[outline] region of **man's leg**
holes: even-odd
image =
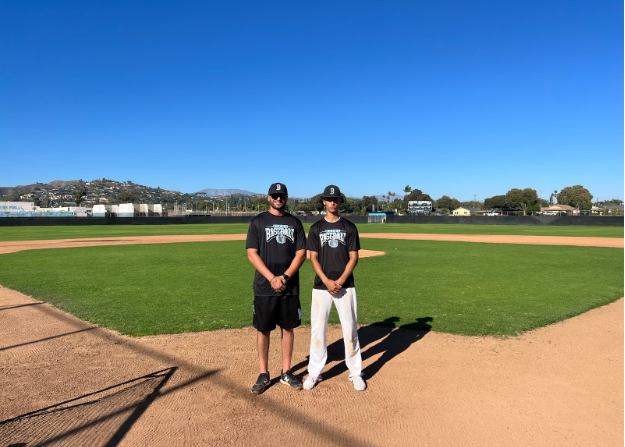
[[[294,329],[287,329],[281,328],[282,338],[282,371],[286,371],[290,370],[293,350],[294,338]]]
[[[312,293],[311,316],[311,342],[308,371],[310,377],[316,378],[320,375],[327,360],[327,326],[332,304],[332,297],[326,290],[313,289]]]
[[[361,377],[362,367],[362,359],[357,330],[357,306],[356,293],[354,288],[342,289],[346,292],[340,294],[339,297],[334,298],[334,303],[336,307],[341,323],[345,347],[345,359],[346,365],[350,372],[349,378],[357,377]]]
[[[255,394],[261,394],[270,383],[270,377],[268,371],[268,358],[270,342],[270,333],[275,327],[275,315],[276,301],[271,297],[255,297],[253,312],[253,320],[254,326],[257,330],[257,350],[259,361],[260,374],[256,382],[252,388],[251,392]]]
[[[270,332],[257,331],[257,348],[259,360],[260,373],[268,373],[268,357],[270,342]]]
[[[282,357],[283,361],[280,382],[297,390],[302,390],[302,383],[290,370],[293,350],[294,336],[294,328],[301,324],[301,305],[297,294],[292,296],[285,296],[281,297],[281,314],[280,321],[282,341]]]

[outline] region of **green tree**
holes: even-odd
[[[408,195],[404,197],[404,209],[408,209],[408,202],[411,201],[431,201],[433,202],[432,198],[427,194],[423,193],[421,190],[417,189],[413,189]]]
[[[550,195],[549,204],[551,207],[554,203],[554,197],[557,197],[557,190],[553,190],[555,191]]]
[[[530,188],[526,188],[522,190],[517,188],[513,188],[506,193],[506,204],[511,207],[521,207],[523,210],[523,215],[526,215],[528,206],[534,205],[538,204],[539,199],[536,190]]]
[[[378,201],[377,197],[373,196],[363,196],[361,204],[362,213],[371,212],[374,204],[377,206],[379,201]]]
[[[389,204],[389,208],[391,211],[398,210],[402,210],[404,202],[403,199],[395,199],[394,201]]]
[[[488,209],[501,208],[502,208],[506,206],[506,196],[504,195],[499,195],[489,198],[485,199],[484,202],[484,207]]]
[[[74,197],[76,205],[79,207],[84,200],[84,198],[86,195],[86,191],[83,189],[82,189],[76,193]]]
[[[127,190],[123,190],[116,196],[115,201],[118,203],[139,203],[139,200],[137,196],[133,193]]]
[[[342,193],[341,194],[341,204],[339,208],[340,212],[348,213],[353,212],[353,205],[352,201],[349,201],[346,196]]]
[[[412,191],[412,188],[408,185],[407,184],[403,190],[406,196],[407,195]]]
[[[309,202],[310,202],[311,211],[316,211],[320,212],[324,210],[324,207],[322,198],[322,194],[319,194],[312,197]]]
[[[581,210],[590,210],[592,206],[592,201],[593,195],[585,188],[581,185],[575,185],[573,186],[563,188],[557,195],[558,204],[563,204],[576,207]]]
[[[461,205],[459,201],[446,195],[444,195],[436,201],[437,207],[439,209],[446,209],[450,212],[460,207]]]

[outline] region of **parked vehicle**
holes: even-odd
[[[496,212],[493,211],[491,212],[484,213],[484,216],[498,216],[502,215]]]
[[[541,213],[543,214],[541,215],[548,216],[556,216],[559,214],[555,211],[545,211]]]

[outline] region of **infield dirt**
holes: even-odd
[[[340,327],[329,327],[329,359],[322,382],[312,391],[294,391],[276,381],[280,362],[279,333],[274,331],[270,353],[271,388],[258,397],[248,392],[258,373],[254,328],[131,338],[90,324],[15,291],[0,287],[0,445],[120,445],[124,446],[241,445],[467,446],[568,446],[572,445],[621,446],[623,442],[623,299],[574,318],[512,338],[473,337],[366,326],[359,329],[367,391],[355,392],[346,375]],[[292,370],[301,377],[305,376],[310,335],[309,327],[297,328]],[[30,243],[12,242],[11,248],[34,248]],[[59,247],[62,241],[38,241]]]

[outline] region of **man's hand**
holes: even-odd
[[[339,293],[342,287],[342,284],[336,281],[332,280],[327,280],[327,281],[323,283],[325,284],[330,294],[335,295]]]
[[[285,290],[286,286],[286,279],[282,276],[274,276],[274,277],[270,282],[271,285],[273,289],[277,292],[281,292]]]

